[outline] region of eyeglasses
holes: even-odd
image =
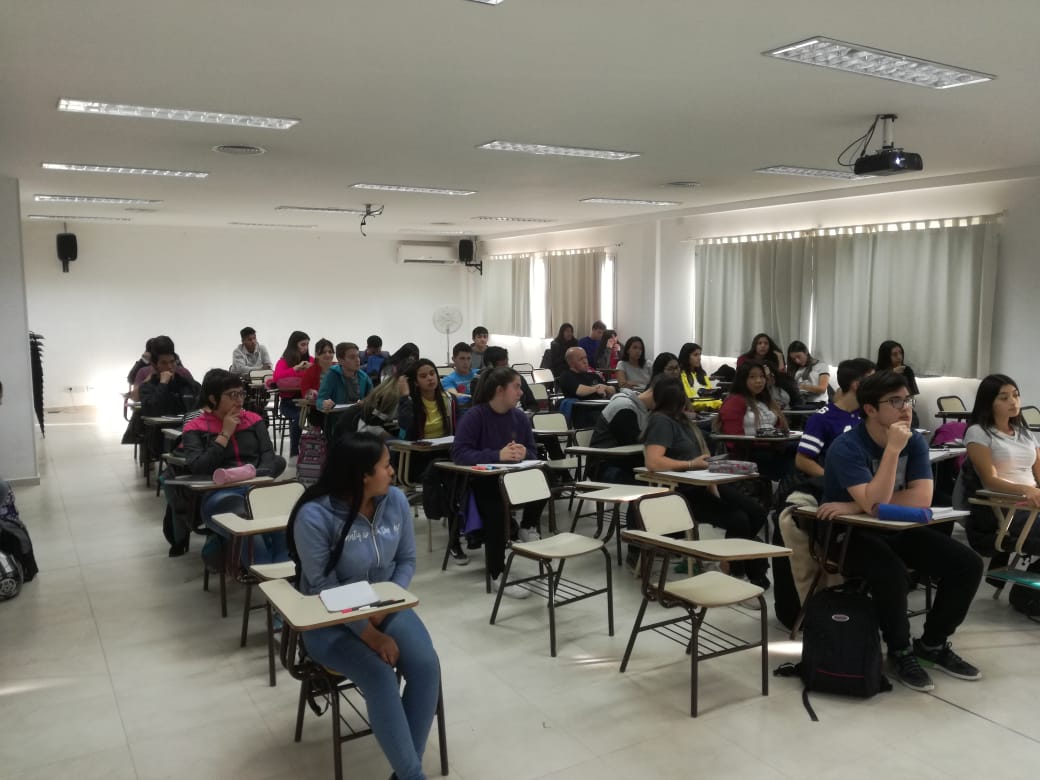
[[[232,400],[243,400],[245,397],[245,392],[241,390],[228,390],[230,391],[225,391],[222,395]]]
[[[887,403],[895,410],[899,411],[907,407],[913,408],[916,404],[916,398],[912,396],[907,396],[903,397],[895,397],[882,400],[880,403]]]

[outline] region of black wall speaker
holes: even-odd
[[[458,252],[459,260],[464,263],[472,263],[474,258],[474,244],[472,240],[464,239],[459,241]]]
[[[77,260],[78,252],[78,244],[76,235],[72,233],[60,233],[56,235],[56,246],[58,259],[63,263],[63,272],[68,272],[68,262]]]

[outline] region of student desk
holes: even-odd
[[[626,505],[647,496],[670,492],[669,488],[660,486],[648,486],[617,485],[606,488],[582,493],[580,500],[613,505],[611,520],[603,540],[606,545],[616,533],[617,562],[620,567],[623,561],[621,546],[620,511],[622,504]],[[594,536],[598,539],[603,527],[600,523]],[[571,531],[573,532],[577,521],[576,515]]]
[[[414,595],[392,582],[372,582],[372,587],[380,600],[403,600],[397,604],[348,613],[330,613],[317,595],[305,596],[284,580],[270,580],[259,585],[271,607],[281,615],[284,622],[298,635],[316,629],[345,624],[415,608],[420,602]],[[342,779],[341,743],[372,733],[370,729],[355,730],[340,719],[340,694],[355,686],[337,674],[331,680],[328,672],[306,656],[301,660],[296,636],[287,643],[283,634],[282,660],[291,675],[302,683],[296,730],[296,741],[300,740],[306,688],[313,685],[330,684],[329,693],[332,706],[334,760],[334,776]],[[449,772],[443,699],[440,695],[436,712],[442,776]],[[346,724],[350,733],[341,737],[341,726]]]
[[[1035,573],[1028,572],[1015,568],[1019,558],[1024,554],[1023,549],[1035,522],[1040,509],[1026,503],[1021,495],[1003,493],[983,489],[976,492],[976,496],[968,500],[971,504],[990,507],[998,520],[998,533],[995,543],[996,550],[1003,552],[1005,541],[1017,511],[1027,511],[1027,517],[1020,532],[1011,558],[1007,566],[987,571],[986,577],[1040,589],[1040,583]],[[999,598],[1001,587],[994,594],[994,598]]]
[[[828,571],[834,573],[843,574],[846,551],[855,529],[860,528],[896,532],[948,522],[967,516],[968,512],[946,508],[941,511],[937,508],[932,510],[936,513],[929,522],[925,523],[881,520],[865,513],[846,514],[838,516],[829,521],[820,521],[815,510],[797,509],[793,511],[794,518],[808,520],[807,534],[809,538],[810,552],[817,565],[817,571],[793,625],[790,636],[795,639],[800,628],[808,601],[815,592],[820,582]],[[826,557],[834,538],[835,526],[842,525],[846,530],[841,540],[836,564],[829,564],[825,558],[821,560],[817,553],[815,525],[818,521],[827,523],[826,531],[820,547]]]
[[[929,461],[933,466],[940,462],[956,458],[966,455],[967,451],[966,447],[944,447],[929,449]]]
[[[454,436],[447,436],[434,439],[413,441],[399,440],[391,440],[387,442],[388,449],[398,454],[398,463],[395,472],[395,480],[405,493],[411,503],[420,494],[415,483],[411,481],[410,473],[411,465],[411,457],[413,453],[426,453],[449,452],[454,440]],[[428,551],[433,552],[433,518],[428,518]]]
[[[451,544],[458,538],[460,515],[465,512],[469,480],[474,478],[481,479],[492,478],[499,479],[505,472],[533,468],[544,468],[547,462],[527,460],[511,464],[479,464],[475,466],[460,465],[450,461],[438,461],[433,465],[458,476],[449,503],[452,508],[449,520],[449,538],[442,561],[442,571],[446,570]],[[509,541],[511,512],[505,511],[505,539]],[[490,574],[486,574],[486,592],[491,593]],[[554,523],[551,519],[549,532],[558,533]],[[485,544],[485,559],[488,549]]]
[[[635,479],[655,485],[662,485],[672,490],[679,485],[688,485],[700,487],[707,487],[712,485],[725,484],[751,479],[758,479],[758,474],[739,474],[712,472],[707,469],[684,471],[651,471],[642,467],[636,469]]]
[[[150,486],[151,470],[152,463],[158,461],[160,453],[153,452],[153,440],[157,440],[159,436],[155,430],[175,426],[179,426],[183,424],[184,417],[176,414],[167,416],[142,416],[141,420],[145,430],[141,446],[141,463],[147,486]]]

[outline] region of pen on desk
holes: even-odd
[[[378,601],[368,604],[341,610],[341,614],[348,614],[353,612],[394,605],[395,604],[404,603],[405,599],[395,599]]]

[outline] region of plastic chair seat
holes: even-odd
[[[680,600],[703,607],[718,607],[731,605],[761,595],[765,591],[760,587],[718,571],[709,571],[686,579],[667,583],[664,589],[665,594]]]
[[[604,541],[569,532],[565,532],[532,542],[514,542],[511,549],[522,556],[546,559],[564,559],[583,555],[604,547]]]

